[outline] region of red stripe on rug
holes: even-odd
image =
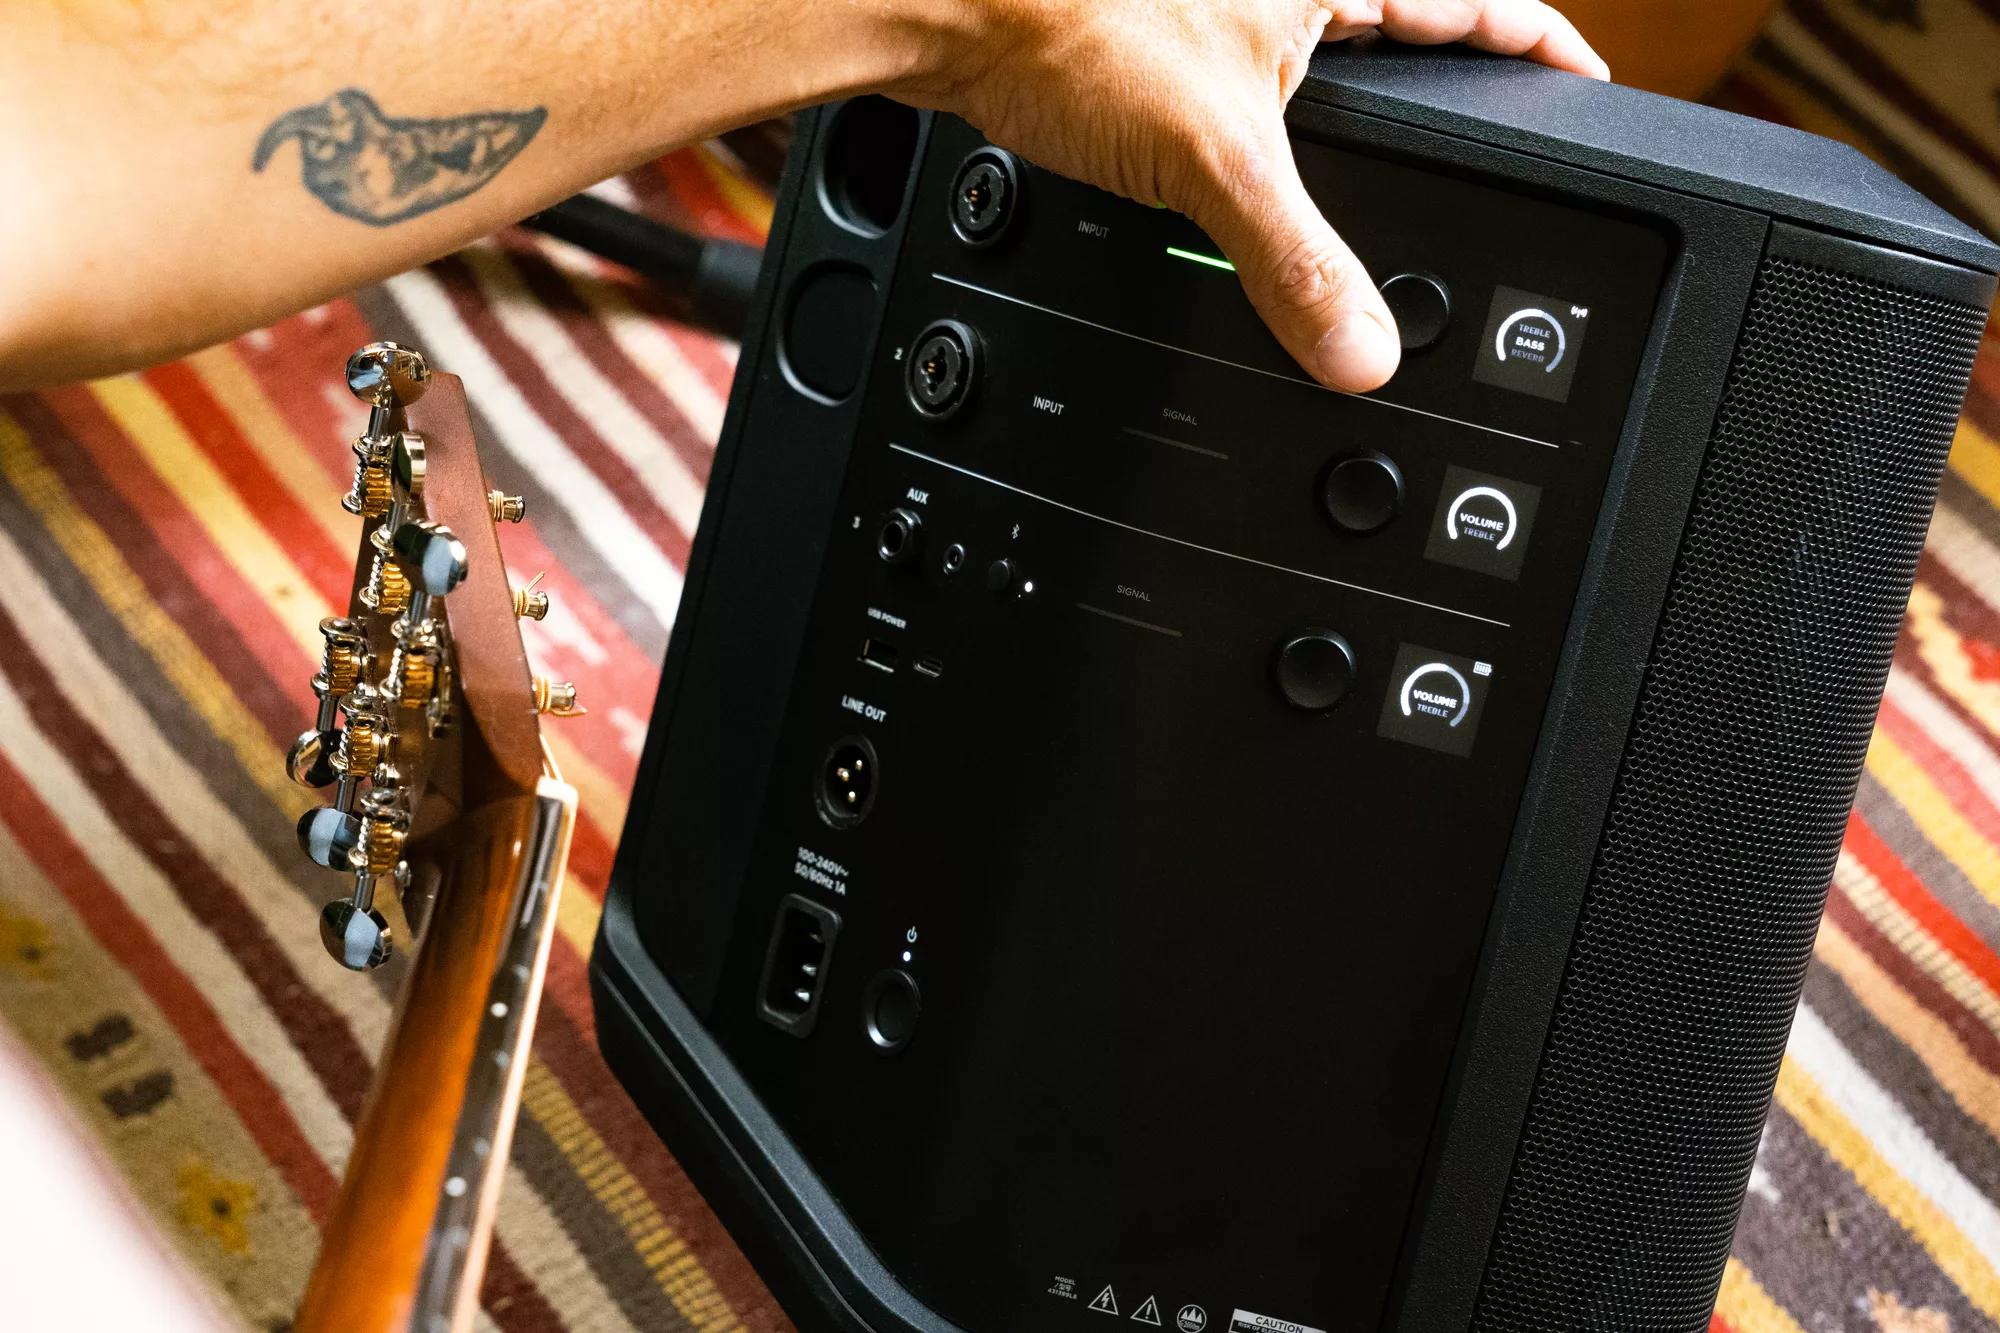
[[[160,366],[144,372],[144,379],[158,392],[170,411],[244,501],[249,512],[328,603],[339,607],[348,599],[354,564],[353,543],[347,551],[338,550],[245,438],[236,420],[219,404],[185,361]],[[328,501],[333,504],[335,492],[329,492]]]
[[[719,236],[761,246],[766,239],[762,229],[743,216],[717,186],[707,170],[697,158],[698,148],[686,147],[668,154],[657,160],[657,169],[687,212],[695,229],[705,235]]]
[[[337,1186],[333,1175],[303,1134],[274,1084],[234,1041],[203,994],[177,966],[141,920],[116,894],[51,810],[39,798],[29,780],[0,749],[0,818],[69,902],[91,932],[141,986],[181,1038],[189,1052],[226,1097],[242,1125],[317,1224],[324,1224]]]
[[[88,389],[78,386],[45,391],[41,396],[88,458],[62,462],[44,455],[87,510],[87,491],[109,483],[155,540],[160,552],[181,569],[196,591],[192,600],[209,604],[234,627],[251,654],[270,673],[294,671],[304,680],[316,666],[287,631],[263,594],[246,580],[232,555],[217,546],[208,531]],[[123,549],[131,533],[112,526],[105,531]],[[153,571],[138,571],[151,589]]]
[[[1925,728],[1914,721],[1891,700],[1885,699],[1878,717],[1878,726],[1913,758],[1933,785],[1947,798],[1953,810],[1964,818],[1988,843],[2000,848],[2000,811],[1966,767]]]
[[[211,660],[229,663],[229,682],[237,703],[268,735],[279,755],[299,733],[301,708],[294,683],[276,679],[264,650],[278,653],[277,661],[303,663],[299,650],[267,614],[256,642],[246,640],[237,619],[226,615],[178,555],[185,554],[206,566],[215,584],[233,586],[236,600],[261,604],[206,541],[182,534],[183,553],[170,552],[144,517],[147,500],[131,501],[123,488],[109,485],[71,425],[50,409],[45,397],[22,395],[6,400],[6,410],[26,428],[39,453],[80,511],[115,543],[153,604],[182,627]],[[87,398],[70,402],[76,421],[91,430],[116,433],[116,428]],[[106,444],[115,451],[125,446]]]
[[[2000,1035],[1944,987],[1870,920],[1837,883],[1827,905],[1826,918],[1849,936],[1873,962],[1925,1010],[1944,1023],[1974,1061],[1995,1075],[2000,1075]]]
[[[571,856],[569,865],[573,881],[596,904],[602,903],[616,851],[616,833],[606,827],[601,819],[579,819],[572,836]]]
[[[50,741],[60,750],[127,838],[158,870],[193,916],[218,939],[344,1117],[354,1122],[370,1082],[372,1063],[343,1019],[293,969],[247,903],[196,852],[86,721],[72,711],[5,611],[0,609],[0,665]],[[168,1015],[259,1145],[317,1222],[324,1226],[335,1191],[335,1177],[305,1139],[281,1096],[248,1055],[238,1048],[186,978],[103,880],[0,753],[0,812],[98,936]],[[503,1327],[531,1333],[565,1328],[555,1310],[496,1241],[489,1264],[488,1301],[505,1298],[494,1314]],[[23,827],[14,810],[42,816]]]
[[[169,883],[190,913],[226,949],[347,1120],[355,1120],[368,1087],[370,1060],[345,1020],[299,975],[248,902],[198,852],[184,830],[167,815],[99,733],[73,706],[49,669],[32,650],[13,617],[0,608],[0,666],[50,742],[63,752],[81,779],[130,842]],[[301,899],[296,908],[306,914],[313,909]]]
[[[1986,604],[1981,594],[1965,583],[1949,566],[1927,549],[1920,559],[1917,585],[1934,594],[1941,602],[1942,620],[1971,648],[2000,645],[2000,612]],[[1900,636],[1897,663],[1921,666],[1928,680],[1936,680],[1907,621]],[[1993,728],[1962,707],[1950,691],[1934,686],[1933,693],[1954,707],[1954,712],[1964,718],[1976,734],[1993,735]],[[1976,660],[1968,658],[1976,673],[1981,669]]]
[[[566,1333],[570,1326],[558,1313],[551,1301],[526,1274],[509,1250],[496,1236],[491,1243],[479,1298],[482,1306],[500,1327],[511,1333]]]
[[[686,568],[691,540],[653,498],[629,465],[615,453],[549,376],[538,358],[508,334],[479,292],[477,282],[462,259],[451,257],[430,266],[456,313],[506,375],[570,449],[604,483],[641,529],[668,557],[677,568]]]
[[[2000,957],[1936,898],[1858,812],[1850,818],[1845,849],[1880,882],[1888,893],[1933,939],[1994,992],[2000,995]]]
[[[616,1160],[623,1165],[675,1232],[698,1254],[701,1265],[737,1312],[769,1302],[763,1283],[650,1126],[603,1061],[593,1036],[595,1029],[583,957],[559,941],[551,953],[548,986],[551,995],[561,992],[561,1002],[543,1006],[533,1048]]]
[[[645,282],[633,287],[633,305],[660,324],[681,351],[699,369],[719,393],[726,393],[735,370],[734,342],[691,327],[687,322],[691,308],[686,297]],[[681,229],[702,232],[701,226],[655,164],[649,164],[620,178],[631,190],[644,215]]]
[[[377,337],[354,302],[343,298],[306,314],[286,319],[256,335],[236,340],[226,349],[235,356],[290,428],[306,452],[324,470],[333,502],[348,489],[352,474],[351,442],[365,427],[366,409],[347,391],[342,376],[347,356]],[[311,367],[311,373],[301,373],[300,367]]]
[[[515,230],[496,237],[499,248],[507,255],[525,287],[547,314],[556,320],[599,373],[653,426],[698,485],[706,485],[712,462],[712,443],[696,430],[682,410],[630,357],[611,335],[606,323],[585,300],[580,290],[583,284],[594,282],[617,289],[623,302],[627,288],[608,279],[556,266],[537,241]]]
[[[316,666],[288,633],[273,607],[220,546],[106,408],[83,387],[51,389],[40,395],[85,456],[58,459],[50,449],[41,454],[63,479],[79,506],[94,516],[94,492],[107,486],[124,500],[124,527],[97,519],[157,600],[181,619],[198,603],[227,622],[272,678],[289,668],[302,682]],[[157,561],[175,567],[187,592],[167,599],[156,585],[168,582],[168,571],[151,567]],[[151,558],[135,558],[134,546],[152,546]]]

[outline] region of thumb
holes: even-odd
[[[1394,319],[1361,262],[1328,223],[1302,184],[1293,160],[1289,138],[1280,122],[1252,143],[1223,147],[1188,212],[1234,263],[1248,296],[1273,333],[1310,374],[1331,388],[1363,393],[1382,386],[1396,371],[1402,351]]]

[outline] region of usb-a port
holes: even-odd
[[[894,646],[882,640],[870,637],[864,640],[859,653],[859,661],[881,671],[892,673],[896,670],[899,654]]]

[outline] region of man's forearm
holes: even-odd
[[[1604,78],[1605,67],[1567,20],[1539,0],[789,0],[756,6],[741,0],[514,0],[509,5],[413,0],[377,9],[236,0],[0,0],[0,388],[127,367],[203,345],[439,255],[672,145],[801,105],[868,88],[955,113],[1045,168],[1189,215],[1229,254],[1252,302],[1303,367],[1334,388],[1364,392],[1388,380],[1400,355],[1391,315],[1361,263],[1329,226],[1296,172],[1282,115],[1317,43],[1376,31],[1409,42],[1461,41]]]
[[[928,38],[882,5],[805,0],[774,8],[725,0],[659,0],[645,4],[579,5],[570,0],[518,0],[502,7],[413,0],[391,6],[134,4],[121,0],[55,5],[0,1],[0,269],[0,388],[97,373],[170,356],[277,318],[457,247],[669,147],[843,92],[893,82],[922,56]]]

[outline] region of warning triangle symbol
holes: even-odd
[[[1093,1311],[1115,1315],[1119,1313],[1112,1287],[1108,1284],[1091,1303],[1088,1308]]]
[[[1133,1314],[1131,1318],[1136,1321],[1160,1326],[1161,1322],[1155,1298],[1150,1295],[1145,1301]]]

